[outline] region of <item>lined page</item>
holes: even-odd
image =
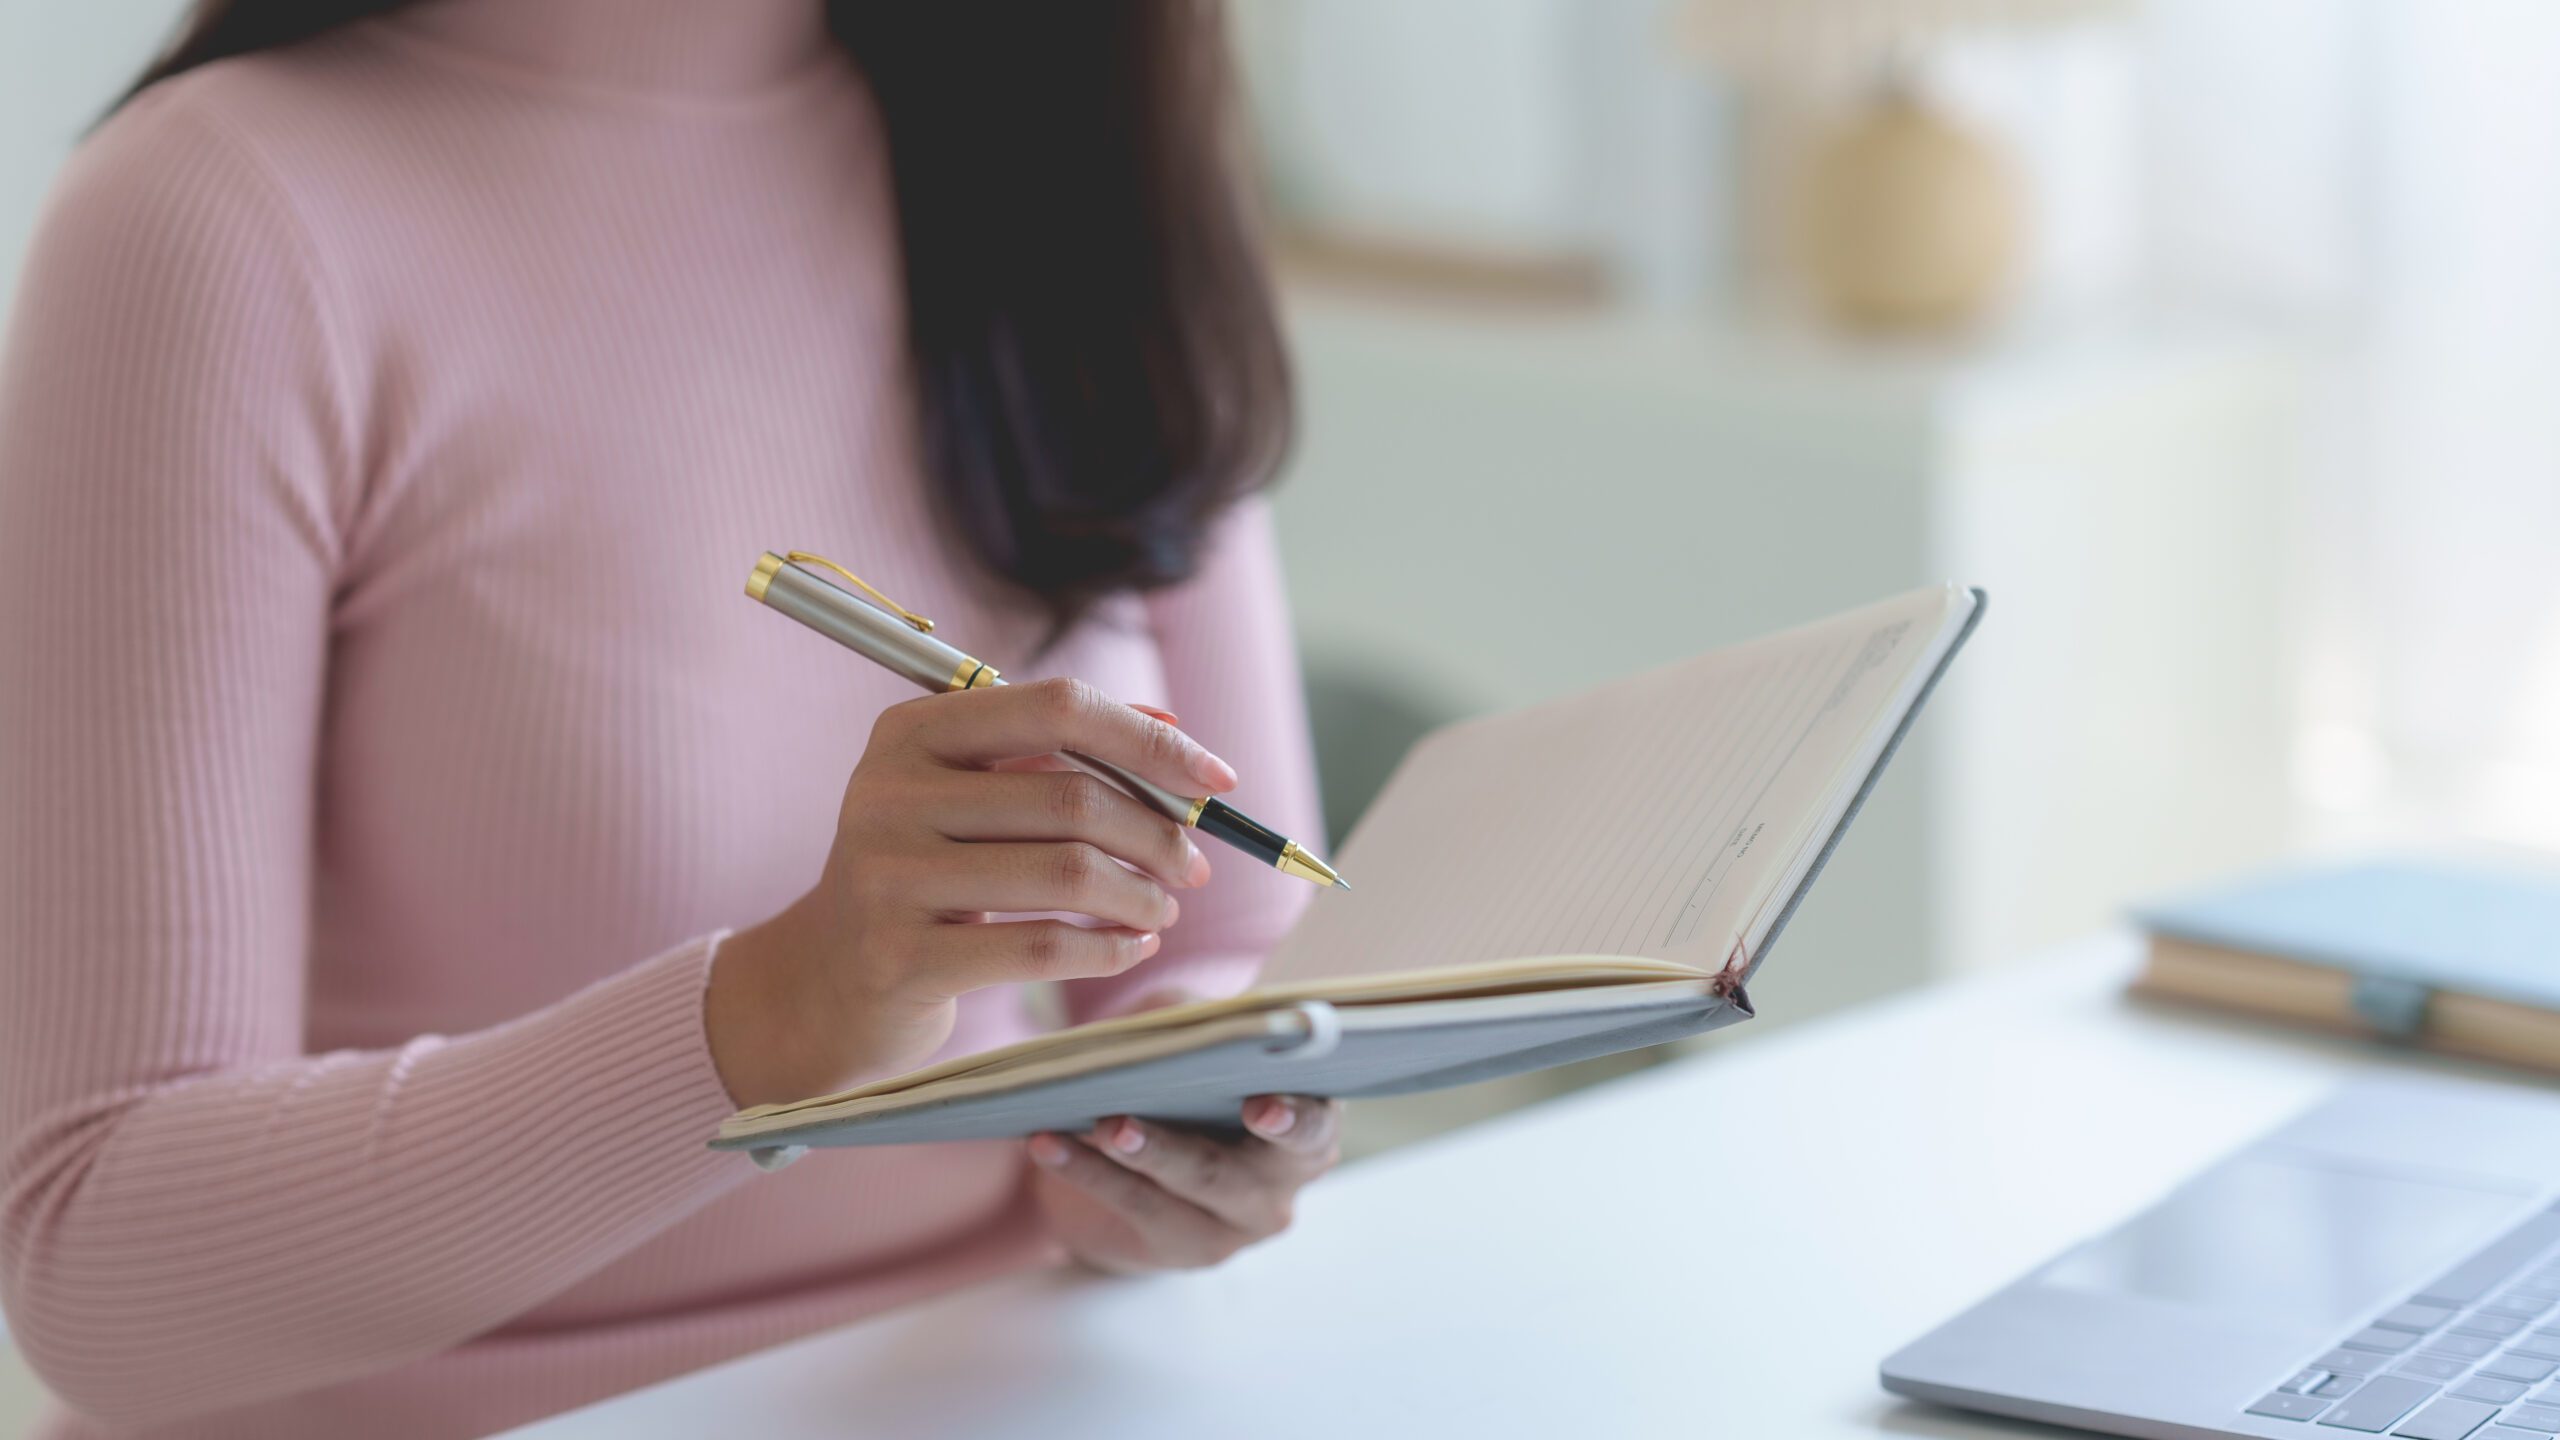
[[[1355,889],[1322,894],[1265,970],[1264,985],[1537,955],[1633,955],[1720,969],[1773,892],[1819,844],[1973,604],[1969,592],[1950,586],[1921,591],[1834,619],[1641,674],[1581,696],[1435,731],[1409,755],[1334,861]]]

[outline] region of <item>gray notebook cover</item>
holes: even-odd
[[[1247,1097],[1278,1093],[1343,1098],[1365,1098],[1440,1089],[1651,1045],[1722,1027],[1752,1015],[1749,998],[1739,987],[1720,998],[1704,979],[1483,998],[1340,1007],[1304,1005],[1271,1013],[1264,1034],[998,1093],[951,1098],[849,1119],[823,1120],[746,1139],[715,1139],[712,1147],[781,1155],[790,1147],[840,1147],[1025,1136],[1040,1131],[1079,1132],[1114,1114],[1232,1129]],[[1755,973],[1864,804],[1957,654],[1979,624],[1987,599],[1977,588],[1972,612],[1901,720],[1751,962]]]

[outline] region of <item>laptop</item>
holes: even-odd
[[[1925,1400],[2129,1437],[2246,1436],[2333,1440],[2369,1433],[2413,1440],[2550,1440],[2560,1429],[2560,1091],[2424,1076],[2359,1081],[2200,1173],[2135,1218],[2065,1252],[1884,1361],[1880,1374],[1887,1390]]]

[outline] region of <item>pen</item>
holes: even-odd
[[[904,608],[842,566],[812,553],[793,551],[785,555],[763,553],[746,585],[746,594],[931,692],[952,692],[1005,684],[996,669],[931,636],[932,622]],[[1287,874],[1324,887],[1350,888],[1332,868],[1297,844],[1215,798],[1178,796],[1106,761],[1068,751],[1060,757],[1077,768],[1104,779],[1176,823],[1204,832]],[[810,571],[812,564],[833,571],[888,608],[880,609]]]

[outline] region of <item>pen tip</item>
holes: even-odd
[[[1273,864],[1282,872],[1326,888],[1349,888],[1338,873],[1323,861],[1307,853],[1293,841],[1285,844],[1280,855]]]

